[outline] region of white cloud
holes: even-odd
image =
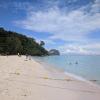
[[[66,0],[69,2],[67,3],[77,2],[79,0]]]
[[[80,44],[68,44],[70,45],[66,44],[68,45],[61,46],[58,48],[62,53],[67,54],[65,53],[69,54],[67,53],[81,54],[98,54],[96,55],[100,54],[100,43],[93,43],[89,44],[82,44],[84,45]]]
[[[17,9],[15,10],[27,10],[28,11],[33,8],[31,4],[32,3],[26,2],[12,2],[8,5],[11,6],[11,5],[15,8]]]
[[[100,12],[100,0],[95,0],[94,4],[90,7],[92,7],[91,12],[95,13]]]
[[[41,39],[37,38],[36,40],[39,44],[41,40],[42,41],[43,41],[47,44],[51,44],[52,45],[56,43],[52,40],[48,39]]]
[[[15,24],[29,30],[40,32],[48,33],[52,35],[48,38],[52,40],[59,39],[66,41],[79,41],[84,42],[86,40],[88,41],[87,35],[91,32],[97,29],[100,29],[100,15],[99,11],[100,7],[99,3],[100,4],[99,0],[95,0],[95,3],[91,5],[91,9],[89,13],[87,13],[83,10],[85,9],[85,10],[89,7],[83,7],[76,10],[71,11],[67,13],[63,12],[57,7],[49,8],[48,11],[39,11],[35,12],[32,10],[28,11],[25,19],[21,20],[14,21]],[[75,45],[75,46],[70,44],[69,46],[62,46],[62,49],[60,48],[61,51],[64,52],[63,49],[68,49],[65,51],[69,52],[73,52],[74,53],[78,51],[80,53],[92,53],[93,51],[93,47],[95,50],[97,49],[97,53],[100,53],[98,50],[99,45],[98,43],[98,47],[96,47],[95,43],[90,49],[90,44],[88,45],[83,46],[79,45]],[[51,42],[50,40],[49,43]],[[48,40],[47,41],[48,43]],[[100,51],[100,48],[99,49]]]
[[[86,37],[87,34],[92,31],[96,29],[100,29],[100,13],[96,13],[92,15],[90,14],[84,14],[84,10],[82,9],[80,9],[72,11],[69,13],[68,14],[61,12],[59,8],[55,7],[50,9],[46,12],[42,11],[34,12],[33,11],[29,12],[28,11],[27,18],[24,20],[15,21],[16,24],[19,25],[23,26],[23,28],[35,31],[42,32],[48,32],[52,34],[52,37],[50,38],[54,39],[71,40],[75,40],[80,39],[80,40]]]
[[[14,10],[10,10],[14,12],[15,10],[15,12],[18,11],[22,10],[23,11],[27,11],[27,12],[33,9],[34,8],[31,3],[26,1],[24,2],[11,1],[7,2],[5,1],[1,3],[0,1],[0,8],[8,9],[11,8]]]

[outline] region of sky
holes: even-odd
[[[13,31],[35,38],[37,42],[40,42],[41,40],[45,42],[45,48],[48,50],[53,49],[57,49],[63,54],[84,54],[88,55],[93,54],[100,55],[100,0],[0,0],[0,27],[4,27],[5,29]]]

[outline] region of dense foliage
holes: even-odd
[[[15,32],[8,31],[4,30],[6,29],[0,28],[0,54],[6,54],[11,55],[20,53],[20,54],[24,55],[26,54],[33,55],[37,56],[48,55],[48,51],[43,48],[43,40],[42,43],[38,44],[33,38],[26,37],[25,35],[19,34]]]

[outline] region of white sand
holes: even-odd
[[[45,68],[44,66],[33,60],[31,60],[25,61],[25,57],[23,55],[21,58],[16,56],[9,56],[8,58],[3,56],[0,56],[0,100],[100,100],[100,88],[75,79],[65,75],[61,72],[56,71],[54,70],[50,70],[50,71],[46,69]]]

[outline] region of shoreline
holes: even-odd
[[[82,81],[88,84],[95,86],[100,89],[100,85],[91,81],[92,80],[88,80],[80,76],[76,75],[72,73],[70,73],[66,71],[62,70],[64,69],[58,68],[45,62],[43,62],[37,59],[38,58],[34,59],[34,56],[32,59],[41,64],[43,65],[41,66],[43,66],[48,70],[54,70],[66,75],[80,81]],[[46,67],[47,66],[49,67]],[[51,66],[53,67],[50,67]]]
[[[45,66],[45,65],[38,62],[33,59],[25,61],[25,56],[20,57],[16,56],[12,56],[6,57],[0,56],[0,98],[3,100],[42,100],[67,100],[65,99],[72,100],[100,100],[100,89],[95,86],[90,85],[86,83],[76,79],[68,75],[65,75],[62,70],[61,72],[54,69],[53,69],[50,70],[45,68],[50,66],[48,65]]]

